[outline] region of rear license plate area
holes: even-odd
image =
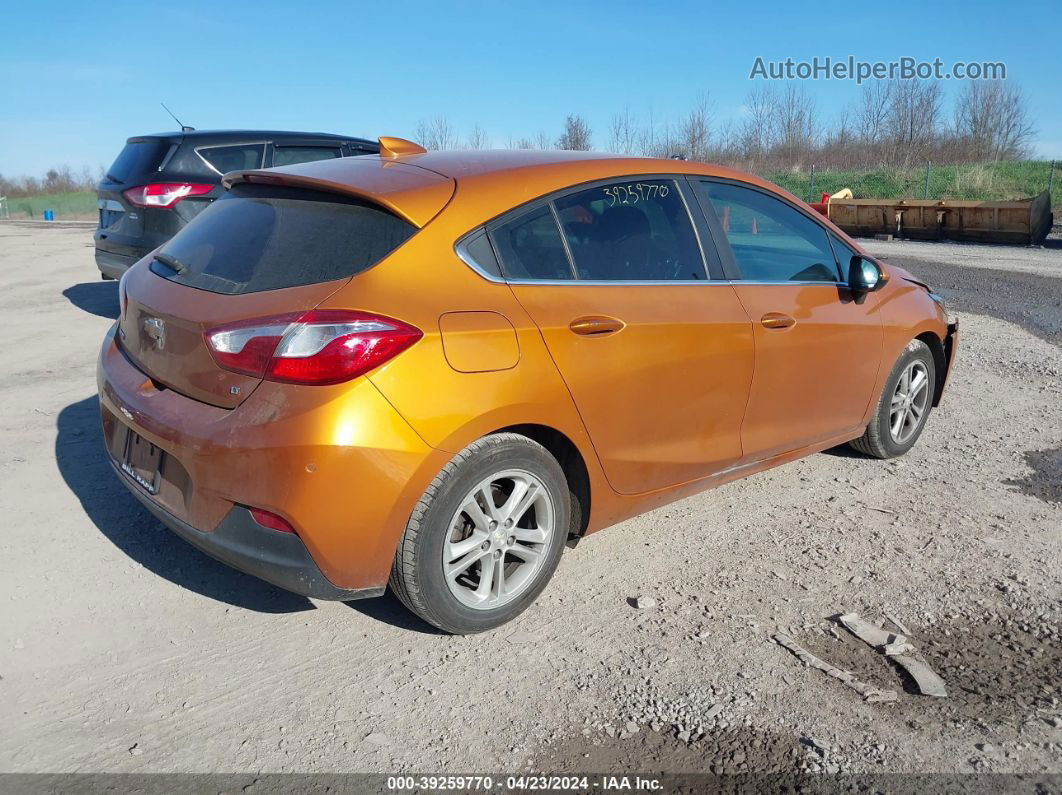
[[[120,462],[121,469],[149,493],[153,495],[158,493],[161,477],[161,468],[164,452],[158,447],[144,439],[131,429],[126,428],[126,435],[123,447]]]

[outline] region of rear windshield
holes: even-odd
[[[178,283],[216,293],[237,294],[279,289],[351,277],[379,262],[415,233],[416,227],[373,204],[337,195],[270,186],[238,185],[198,215],[163,247],[150,270]]]
[[[156,171],[170,145],[167,141],[156,139],[150,139],[127,144],[106,172],[106,177],[115,182],[125,184]]]

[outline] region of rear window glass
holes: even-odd
[[[337,158],[341,157],[341,150],[337,147],[333,148],[316,146],[276,146],[274,150],[273,165],[275,167],[306,162]]]
[[[119,183],[126,184],[131,180],[156,171],[170,145],[167,141],[155,139],[131,143],[127,143],[106,172],[106,178]]]
[[[202,147],[197,150],[198,154],[223,175],[230,171],[261,168],[263,164],[265,144],[242,144],[240,145],[209,147]]]
[[[416,227],[373,204],[331,194],[268,186],[238,185],[208,207],[164,246],[151,268],[157,274],[181,284],[217,293],[237,294],[285,288],[349,277],[379,262],[414,234]]]

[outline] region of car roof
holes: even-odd
[[[155,133],[130,137],[126,143],[131,143],[154,139],[173,141],[184,139],[196,143],[239,141],[268,139],[272,140],[288,138],[295,139],[317,138],[330,140],[349,141],[376,145],[376,141],[356,136],[346,136],[333,133],[267,130],[231,129],[229,130],[193,130]]]
[[[568,187],[599,181],[641,175],[696,175],[736,180],[784,196],[800,205],[804,203],[781,188],[758,177],[722,166],[695,161],[631,156],[598,152],[559,150],[466,150],[424,151],[413,144],[414,149],[397,155],[375,154],[302,163],[272,169],[229,172],[222,181],[227,187],[245,181],[273,182],[357,196],[379,203],[420,227],[443,209],[446,190],[436,181],[442,179],[451,185],[456,211],[484,222],[516,207]]]
[[[463,188],[481,187],[494,193],[501,202],[509,201],[513,193],[527,193],[529,198],[583,182],[640,174],[690,174],[734,179],[760,186],[775,192],[785,192],[777,186],[752,175],[722,166],[702,162],[663,158],[641,157],[601,152],[560,150],[466,150],[422,151],[394,156],[382,155],[362,155],[355,160],[372,160],[418,167],[453,180]],[[291,165],[269,171],[325,179],[332,183],[331,191],[347,183],[356,192],[358,174],[349,168],[351,158]]]

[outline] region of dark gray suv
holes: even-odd
[[[118,278],[133,263],[168,240],[204,208],[222,193],[221,176],[228,171],[278,166],[324,159],[379,153],[377,141],[331,134],[270,131],[187,131],[131,137],[98,186],[99,224],[95,234],[96,262],[103,279]]]

